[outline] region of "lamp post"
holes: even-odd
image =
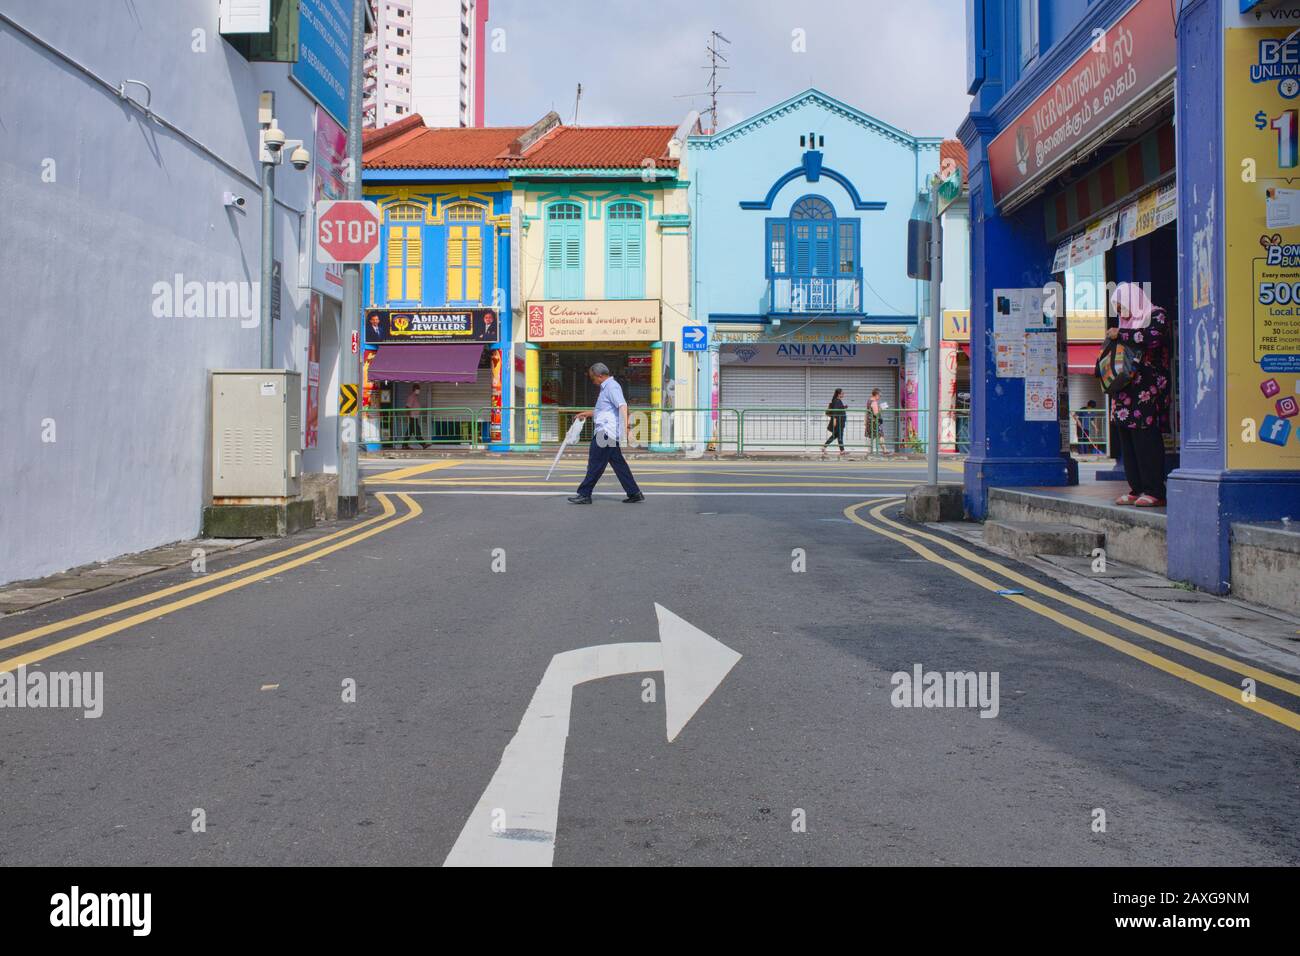
[[[274,92],[263,92],[260,97],[258,118],[260,127],[259,142],[259,158],[261,166],[261,187],[262,209],[260,290],[260,356],[261,368],[273,368],[273,323],[274,200],[275,167],[281,165],[287,152],[291,166],[302,172],[310,165],[311,158],[301,139],[286,139],[274,116]]]

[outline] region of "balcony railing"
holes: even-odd
[[[773,313],[803,314],[812,313],[860,313],[862,309],[861,276],[807,276],[802,277],[773,278],[768,281],[768,310]]]

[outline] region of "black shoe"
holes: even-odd
[[[589,496],[579,495],[568,497],[568,502],[575,504],[591,504],[593,499]]]
[[[645,500],[645,495],[639,492],[634,495],[631,495],[623,499],[623,503],[637,503]]]

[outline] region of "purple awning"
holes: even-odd
[[[398,345],[380,345],[376,358],[369,364],[368,379],[414,382],[434,382],[475,383],[484,345],[480,344],[402,344]]]

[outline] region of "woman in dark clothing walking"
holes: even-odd
[[[1134,283],[1119,283],[1111,295],[1111,306],[1119,318],[1119,327],[1108,330],[1107,337],[1140,352],[1140,358],[1132,379],[1122,391],[1112,397],[1111,420],[1117,426],[1122,452],[1122,462],[1131,491],[1116,498],[1116,504],[1143,507],[1164,507],[1166,494],[1163,433],[1169,426],[1170,380],[1170,327],[1164,311],[1153,305],[1141,287]]]
[[[843,389],[836,389],[830,402],[827,407],[828,427],[830,435],[824,444],[822,450],[822,459],[826,458],[826,448],[834,441],[838,441],[841,456],[845,456],[844,433],[846,421],[846,406],[842,400]]]

